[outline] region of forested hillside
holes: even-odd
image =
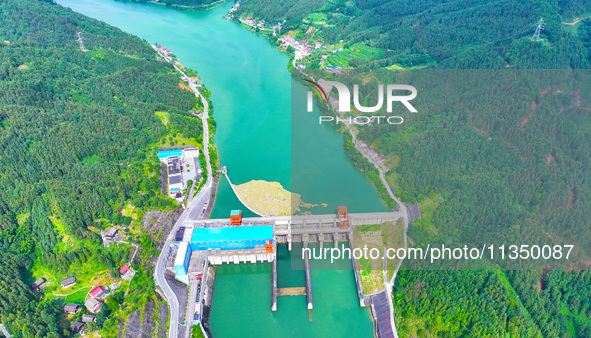
[[[172,208],[175,203],[158,194],[160,165],[155,156],[156,146],[166,137],[200,138],[200,123],[187,112],[195,106],[195,95],[178,87],[179,78],[170,64],[156,60],[156,54],[147,43],[120,30],[65,9],[49,1],[21,0],[0,0],[0,248],[2,255],[0,262],[0,320],[15,337],[55,337],[67,334],[68,322],[61,326],[60,306],[64,301],[48,295],[41,299],[27,286],[33,280],[33,263],[36,273],[45,275],[48,283],[59,284],[59,279],[80,271],[88,264],[91,274],[105,269],[108,275],[118,276],[117,267],[127,260],[131,247],[112,246],[108,249],[102,247],[99,231],[108,226],[129,225],[132,219],[120,211],[131,202],[136,208]],[[164,125],[154,112],[166,112],[168,125]],[[79,32],[86,50],[78,44]]]
[[[473,77],[458,76],[464,80],[456,83],[450,75],[431,76],[441,91],[424,90],[422,114],[405,115],[406,121],[402,126],[375,125],[362,128],[359,137],[389,158],[392,170],[385,176],[398,196],[408,203],[420,202],[424,216],[412,224],[408,233],[417,247],[442,243],[457,246],[490,243],[523,245],[573,244],[577,254],[568,261],[539,263],[535,266],[525,264],[533,261],[500,262],[496,267],[533,269],[528,272],[512,272],[505,286],[515,290],[544,337],[586,337],[591,323],[591,305],[589,284],[580,282],[589,272],[571,272],[589,268],[590,229],[591,223],[587,215],[591,205],[584,192],[589,190],[591,157],[588,147],[591,135],[589,71],[519,71],[480,71]],[[454,276],[443,294],[460,292],[451,281],[465,276],[460,272],[432,272],[434,278],[448,274]],[[430,279],[429,273],[409,272],[407,288]],[[503,87],[496,80],[505,76],[521,79],[512,87]],[[416,300],[399,298],[401,311],[417,307]],[[570,306],[569,301],[559,300],[561,292],[583,296]],[[430,283],[425,292],[439,298],[433,291],[441,286]],[[542,273],[548,267],[568,272]],[[481,298],[489,297],[484,291],[477,291]],[[464,293],[474,287],[466,282]],[[421,313],[410,311],[416,319]],[[438,315],[449,319],[443,310]],[[463,331],[453,329],[454,336]],[[424,74],[429,70],[417,70]]]
[[[240,13],[271,21],[286,20],[281,32],[308,42],[318,40],[336,50],[320,50],[329,56],[324,65],[337,58],[344,68],[435,68],[504,69],[493,73],[471,73],[453,71],[451,77],[428,70],[401,71],[394,81],[385,81],[376,70],[362,73],[363,79],[342,77],[342,82],[361,83],[364,106],[374,105],[378,83],[409,83],[420,89],[415,101],[420,113],[402,115],[406,121],[401,125],[380,124],[358,127],[358,137],[386,158],[386,180],[405,203],[419,203],[423,215],[409,227],[408,235],[413,246],[448,244],[454,247],[478,243],[537,244],[575,244],[577,258],[569,267],[552,262],[542,267],[514,262],[516,267],[530,269],[525,271],[500,270],[501,265],[487,261],[473,267],[484,271],[419,271],[422,266],[407,260],[397,278],[394,293],[397,327],[401,336],[440,337],[489,336],[589,337],[591,333],[591,289],[589,285],[589,201],[584,192],[589,190],[591,157],[588,148],[591,136],[589,71],[552,71],[527,77],[522,69],[554,69],[587,68],[591,65],[591,7],[588,1],[391,1],[323,2],[291,1],[275,2],[242,0]],[[346,128],[340,127],[345,136],[345,149],[359,169],[372,178],[377,178],[377,172],[367,160],[361,158],[350,141]],[[514,87],[499,86],[494,80],[507,76],[517,79]],[[539,40],[531,39],[540,17],[545,21]],[[319,67],[314,52],[305,63],[306,69]],[[307,71],[315,78],[331,79],[331,73]],[[462,263],[441,266],[446,269],[464,269],[469,266]],[[334,114],[328,105],[319,103],[325,113]],[[376,115],[389,115],[383,110]]]
[[[347,66],[354,68],[381,68],[395,65],[406,68],[416,66],[455,68],[503,68],[507,67],[528,68],[589,68],[590,58],[582,46],[590,40],[576,34],[576,27],[564,23],[590,14],[591,2],[581,0],[561,1],[536,0],[532,1],[502,0],[449,0],[445,1],[423,0],[409,2],[402,0],[362,0],[353,2],[342,0],[321,1],[301,0],[243,0],[237,13],[243,17],[250,16],[270,22],[286,21],[281,33],[294,35],[298,40],[317,41],[345,49],[342,56],[329,56],[328,60],[334,57],[348,59]],[[545,22],[541,36],[541,43],[534,45],[528,44],[541,17]],[[373,55],[360,48],[357,43],[383,51],[378,55]]]

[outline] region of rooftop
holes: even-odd
[[[61,285],[72,284],[70,283],[75,283],[76,280],[74,276],[72,276],[61,280]]]
[[[177,253],[175,260],[175,266],[183,265],[184,263],[185,258],[187,250],[189,250],[188,242],[181,242],[179,245]]]
[[[183,151],[184,150],[180,149],[178,150],[172,150],[160,151],[157,153],[157,157],[160,159],[162,159],[173,156],[181,156]]]
[[[173,176],[169,176],[169,184],[176,184],[181,183],[182,179],[181,175],[175,175]]]
[[[180,174],[181,170],[180,162],[180,158],[178,157],[174,157],[169,161],[168,166],[168,174],[171,175]]]
[[[39,278],[37,279],[30,285],[33,289],[40,286],[45,283],[44,279],[43,278]]]
[[[82,319],[81,317],[83,323],[92,322],[94,322],[96,319],[96,317],[92,315],[82,315]]]
[[[102,286],[98,286],[94,288],[89,292],[91,296],[95,297],[100,294],[106,290],[107,289]]]
[[[177,232],[175,236],[175,241],[179,242],[183,240],[186,227],[180,227],[177,231]]]
[[[97,299],[93,298],[89,298],[84,304],[89,311],[94,312],[100,310],[100,303]]]
[[[112,237],[116,235],[118,231],[118,229],[113,227],[110,228],[110,229],[106,231],[105,235],[108,237]]]
[[[211,228],[198,228],[193,230],[192,242],[212,242],[221,241],[244,240],[251,240],[272,239],[273,235],[273,226],[245,226],[241,227]]]
[[[76,322],[72,322],[70,326],[70,330],[75,333],[77,333],[82,330],[85,324],[85,323],[78,321],[74,321]]]
[[[64,306],[64,312],[69,313],[75,313],[79,310],[80,306],[79,304],[73,303],[69,303]]]
[[[126,264],[124,265],[123,266],[119,268],[119,272],[121,275],[125,274],[128,270],[129,269],[129,265]]]
[[[241,210],[231,210],[231,216],[236,216],[241,214]]]

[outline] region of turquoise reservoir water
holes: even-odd
[[[184,65],[196,69],[212,93],[212,99],[217,126],[214,141],[219,150],[220,164],[227,166],[232,183],[239,184],[255,179],[280,182],[287,190],[291,189],[293,179],[304,200],[310,203],[328,203],[329,207],[318,212],[334,213],[337,205],[347,205],[351,211],[386,211],[374,189],[361,173],[355,169],[342,150],[343,144],[342,137],[328,126],[319,126],[316,114],[305,112],[305,100],[297,101],[293,110],[299,113],[292,125],[291,112],[291,89],[304,98],[308,88],[292,79],[286,68],[288,57],[279,52],[263,37],[223,18],[230,4],[209,11],[193,12],[176,11],[162,6],[103,0],[59,0],[58,3],[89,16],[106,22],[153,43],[158,43],[172,50]],[[228,210],[240,207],[240,203],[226,182],[221,180],[212,217],[228,217]],[[292,135],[296,161],[292,167]],[[253,215],[243,208],[246,217]]]
[[[311,278],[314,307],[310,314],[307,309],[306,296],[286,296],[278,297],[277,312],[270,312],[271,298],[270,280],[271,276],[271,264],[259,264],[224,265],[218,266],[213,303],[213,311],[210,321],[214,335],[221,337],[239,336],[244,337],[373,337],[373,325],[369,308],[360,308],[352,270],[311,270]],[[278,245],[278,287],[300,287],[305,285],[303,270],[291,270],[291,258],[286,245]],[[294,245],[292,250],[300,250],[300,246]],[[332,247],[332,243],[325,243],[325,247]],[[316,244],[310,248],[319,248]]]

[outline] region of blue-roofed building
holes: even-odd
[[[183,199],[183,190],[187,189],[190,181],[198,182],[202,179],[200,165],[198,160],[199,154],[199,149],[192,146],[183,146],[185,147],[166,148],[162,148],[157,152],[157,156],[161,163],[165,164],[167,168],[168,192],[169,196],[177,200],[178,203],[182,203]]]
[[[272,250],[273,242],[273,226],[246,226],[236,227],[214,228],[200,228],[194,229],[191,241],[191,249],[195,251],[199,251],[211,249],[228,250],[248,250],[253,249]]]
[[[183,277],[187,276],[189,263],[191,258],[192,249],[188,242],[180,242],[174,264],[174,268],[176,273],[177,278],[182,280]],[[188,284],[188,277],[186,281]]]
[[[172,157],[176,156],[181,157],[183,152],[182,148],[177,150],[167,150],[159,151],[157,154],[157,156],[161,162],[165,162],[171,157]]]

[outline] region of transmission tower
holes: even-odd
[[[544,22],[543,18],[541,18],[535,30],[534,34],[532,38],[532,41],[539,41],[541,31],[543,27],[544,23]]]

